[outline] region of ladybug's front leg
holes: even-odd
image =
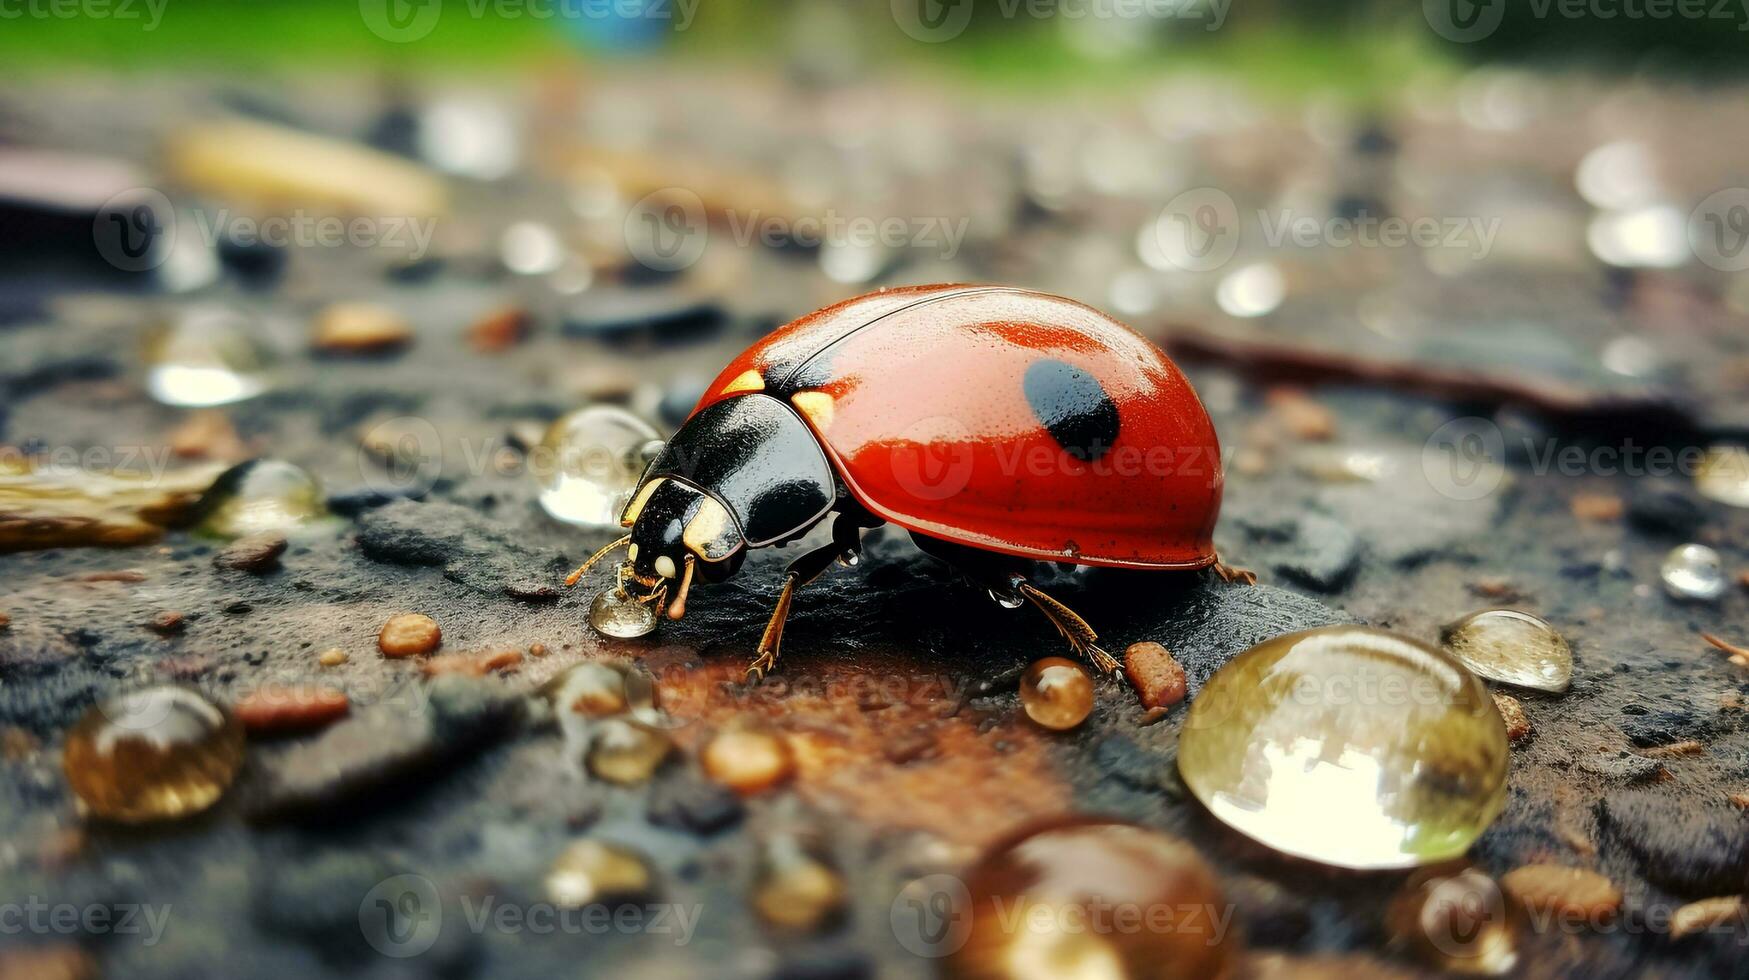
[[[746,679],[756,682],[775,667],[780,651],[781,641],[795,590],[800,586],[812,581],[825,571],[836,560],[848,556],[853,560],[856,553],[856,539],[853,531],[849,536],[850,544],[846,544],[844,530],[842,526],[835,528],[835,542],[799,556],[787,567],[783,585],[774,610],[757,648],[757,656],[746,670]]]

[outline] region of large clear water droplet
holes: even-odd
[[[249,399],[267,390],[268,351],[254,338],[249,321],[239,313],[219,307],[199,307],[184,314],[174,322],[153,332],[148,340],[145,358],[148,368],[146,387],[153,398],[163,404],[182,407],[212,407]]]
[[[1445,649],[1482,678],[1531,689],[1560,692],[1570,687],[1573,666],[1572,653],[1564,637],[1547,622],[1530,614],[1508,609],[1492,609],[1474,613],[1444,627],[1441,638]]]
[[[530,471],[540,483],[540,504],[556,520],[587,528],[618,528],[619,515],[629,501],[648,462],[652,445],[660,446],[660,434],[641,418],[617,406],[596,405],[565,415],[553,423],[530,458]]]
[[[1713,602],[1721,598],[1728,588],[1722,565],[1722,558],[1714,549],[1698,544],[1684,544],[1672,550],[1663,563],[1661,574],[1666,591],[1674,598],[1685,601]]]
[[[199,528],[205,533],[230,538],[268,531],[290,531],[321,518],[325,513],[322,492],[315,478],[302,468],[281,460],[257,460],[235,466],[217,481],[208,497],[209,513]]]
[[[1341,626],[1290,634],[1253,647],[1216,672],[1193,702],[1180,739],[1178,766],[1187,786],[1217,818],[1241,833],[1285,853],[1339,867],[1362,869],[1407,868],[1460,856],[1494,819],[1504,804],[1508,749],[1503,723],[1484,685],[1455,659],[1420,642],[1369,627]]]
[[[600,633],[611,638],[628,639],[644,636],[654,631],[658,622],[652,603],[637,602],[622,589],[614,588],[602,592],[595,597],[589,616],[590,625]]]

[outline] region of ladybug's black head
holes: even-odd
[[[712,581],[723,579],[738,565],[744,549],[741,533],[725,507],[705,492],[674,478],[653,477],[641,488],[624,515],[631,525],[626,578],[649,591],[676,587],[668,614],[677,620],[684,612],[684,594],[695,572]]]

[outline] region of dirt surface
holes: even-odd
[[[152,326],[206,303],[243,311],[276,359],[267,393],[217,410],[229,424],[196,440],[224,463],[258,455],[301,465],[319,479],[328,514],[292,530],[277,563],[214,562],[227,543],[187,528],[128,549],[53,548],[0,556],[1,901],[171,910],[158,941],[79,928],[0,936],[5,948],[89,955],[107,976],[913,976],[935,968],[896,943],[889,912],[907,880],[964,868],[985,844],[1030,821],[1071,812],[1118,816],[1184,836],[1218,868],[1257,976],[1392,976],[1423,971],[1385,930],[1385,907],[1406,876],[1329,873],[1262,852],[1212,822],[1179,783],[1173,757],[1183,706],[1151,724],[1123,679],[1100,679],[1094,715],[1075,731],[1052,734],[1026,721],[1015,688],[1022,668],[1061,645],[1041,617],[997,607],[890,530],[873,533],[865,560],[800,592],[777,673],[755,688],[740,681],[794,547],[756,556],[734,581],[694,593],[687,617],[640,641],[605,641],[584,623],[595,588],[560,589],[563,573],[612,537],[548,518],[526,467],[529,432],[594,399],[620,400],[670,427],[723,362],[774,324],[877,284],[947,280],[1018,281],[1112,307],[1112,269],[1133,271],[1134,202],[1082,189],[1071,207],[1045,212],[1011,181],[967,206],[999,214],[950,259],[899,252],[866,284],[832,282],[814,252],[715,245],[686,273],[654,277],[621,257],[578,294],[503,269],[490,244],[511,215],[558,220],[551,179],[467,186],[433,260],[414,266],[353,250],[304,249],[267,283],[250,284],[237,263],[197,293],[117,292],[64,270],[15,282],[0,336],[0,446],[161,459],[194,414],[151,399],[141,347]],[[1610,271],[1583,254],[1495,256],[1460,275],[1434,275],[1421,253],[1317,249],[1280,258],[1289,298],[1273,316],[1239,321],[1213,306],[1214,275],[1160,275],[1146,308],[1113,311],[1162,341],[1184,326],[1574,385],[1583,393],[1679,395],[1681,425],[1649,432],[1618,415],[1604,422],[1377,386],[1325,385],[1300,394],[1232,364],[1190,364],[1230,459],[1221,556],[1260,573],[1255,588],[1200,575],[1059,572],[1049,587],[1097,627],[1108,650],[1155,640],[1186,666],[1191,703],[1213,670],[1257,641],[1309,626],[1360,620],[1434,642],[1440,624],[1497,604],[1537,613],[1566,634],[1577,663],[1568,693],[1517,692],[1535,732],[1513,746],[1508,807],[1471,852],[1495,876],[1532,862],[1600,871],[1625,895],[1618,923],[1524,936],[1519,976],[1746,977],[1743,922],[1677,941],[1659,924],[1684,902],[1743,892],[1749,869],[1749,818],[1730,798],[1749,791],[1748,675],[1699,634],[1749,645],[1749,592],[1735,583],[1719,603],[1677,604],[1658,583],[1664,554],[1686,540],[1719,548],[1731,579],[1749,567],[1749,513],[1701,498],[1682,472],[1609,472],[1596,454],[1636,446],[1684,450],[1741,434],[1747,349],[1736,281],[1705,269]],[[1682,97],[1547,84],[1540,132],[1471,132],[1440,116],[1347,120],[1339,140],[1289,114],[1162,144],[1197,174],[1228,161],[1239,199],[1279,183],[1271,153],[1310,151],[1321,201],[1356,193],[1357,174],[1387,153],[1482,215],[1513,214],[1463,162],[1486,159],[1513,186],[1537,186],[1570,234],[1586,208],[1563,182],[1592,142],[1562,111],[1611,98],[1657,107],[1662,151],[1685,161],[1684,192],[1726,168],[1720,157],[1680,157],[1705,116]],[[189,684],[227,705],[266,685],[320,683],[350,696],[350,717],[317,734],[254,740],[236,787],[207,815],[146,830],[81,817],[59,768],[62,734],[97,698],[159,679]],[[534,691],[570,664],[626,656],[650,670],[679,754],[647,784],[625,787],[591,779]],[[655,926],[578,935],[466,924],[482,899],[517,908],[543,901],[546,868],[579,835],[624,844],[649,856],[663,902],[699,911],[688,941]],[[586,133],[614,107],[648,115],[669,155],[731,122],[818,149],[819,103],[740,78],[710,95],[664,103],[679,81],[598,87],[562,110]],[[851,888],[844,924],[801,938],[764,929],[748,900],[762,843],[800,828],[823,840]],[[702,778],[696,752],[708,734],[752,718],[785,736],[797,762],[793,782],[742,802]],[[403,873],[430,881],[447,923],[418,957],[383,956],[363,939],[360,909]],[[366,357],[313,355],[308,342],[316,311],[339,299],[382,302],[416,326],[412,344]],[[484,676],[428,677],[419,660],[382,657],[376,636],[389,617],[412,611],[440,624],[443,655],[521,651]],[[61,97],[63,108],[149,119],[188,87],[165,80]],[[1453,478],[1439,440],[1454,421],[1499,436],[1481,494]],[[272,104],[331,131],[363,135],[382,106],[337,106],[317,87],[277,94]],[[942,141],[1001,170],[1010,111],[962,109],[974,123]],[[1600,366],[1605,345],[1626,334],[1664,354],[1656,378],[1625,380]],[[425,466],[397,476],[364,446],[413,426]],[[1371,344],[1357,334],[1356,295],[1396,310],[1405,340]],[[905,197],[916,214],[966,193],[967,177],[931,171]],[[508,307],[529,311],[527,336],[470,344],[475,323]],[[165,125],[134,122],[100,148],[147,162]],[[836,97],[876,125],[901,101],[853,91]],[[1621,498],[1620,516],[1580,519],[1571,502],[1579,494]],[[1414,207],[1427,182],[1375,186],[1382,207]],[[1068,106],[1037,111],[1067,133],[1096,128]],[[1125,105],[1100,116],[1118,134],[1139,127]],[[807,108],[779,121],[753,108],[795,99]],[[1586,463],[1551,466],[1548,448],[1579,447]],[[738,164],[756,167],[767,150],[743,135]],[[33,126],[54,115],[47,100],[15,116]]]

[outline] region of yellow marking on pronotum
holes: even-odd
[[[816,429],[823,432],[830,427],[834,414],[834,400],[831,394],[821,391],[802,391],[791,396],[791,400],[797,409],[813,423]]]
[[[750,369],[737,376],[721,389],[723,394],[746,392],[756,392],[764,389],[764,380],[758,371]]]
[[[661,477],[651,481],[643,487],[626,507],[620,518],[620,526],[629,527],[633,525],[644,507],[659,485],[664,481]]]
[[[683,529],[683,543],[694,553],[706,561],[718,561],[728,556],[739,538],[728,511],[713,498],[707,496],[701,501],[698,511]]]

